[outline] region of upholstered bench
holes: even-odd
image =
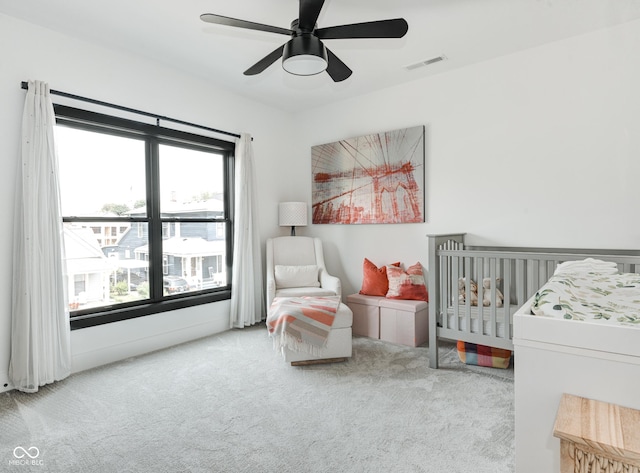
[[[391,299],[385,297],[356,294],[347,296],[347,304],[353,312],[353,323],[352,328],[353,334],[410,346],[418,346],[428,341],[428,303],[424,301]]]

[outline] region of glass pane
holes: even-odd
[[[56,126],[55,136],[59,159],[61,198],[63,216],[94,216],[127,215],[135,208],[137,216],[146,216],[145,163],[145,144],[140,140],[115,136],[62,126]]]
[[[200,223],[184,222],[171,222],[169,226],[170,236],[163,237],[163,280],[165,296],[208,289],[227,285],[225,223]]]
[[[218,153],[193,150],[166,145],[159,145],[160,203],[162,217],[201,218],[207,218],[224,217],[223,195],[224,196],[223,156]]]
[[[102,222],[64,223],[64,234],[65,254],[67,266],[68,296],[71,310],[81,310],[134,301],[149,299],[148,268],[148,232],[146,223]]]

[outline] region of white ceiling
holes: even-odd
[[[210,81],[249,98],[290,111],[304,110],[471,64],[539,45],[640,18],[640,0],[326,0],[317,25],[322,27],[400,17],[409,21],[409,31],[403,39],[326,40],[325,44],[354,71],[345,82],[335,83],[325,74],[309,77],[292,76],[283,71],[279,60],[260,75],[247,77],[242,72],[288,40],[283,35],[203,23],[198,17],[203,13],[212,13],[287,28],[298,13],[298,0],[113,0],[107,1],[69,0],[0,0],[0,12],[76,37],[112,48],[148,57]],[[444,54],[448,60],[411,71],[403,67]]]

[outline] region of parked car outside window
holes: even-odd
[[[163,278],[163,282],[164,290],[169,294],[173,294],[178,293],[185,292],[189,291],[190,287],[186,279],[175,276],[166,276]]]

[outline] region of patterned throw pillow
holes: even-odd
[[[363,265],[363,280],[362,287],[359,293],[363,295],[376,296],[381,296],[383,297],[387,295],[389,285],[386,265],[379,268],[365,257]],[[390,266],[400,266],[399,261]]]
[[[387,266],[387,273],[389,284],[389,288],[386,297],[390,299],[421,300],[428,302],[428,294],[423,273],[422,266],[419,262],[404,271],[399,267],[393,266]]]

